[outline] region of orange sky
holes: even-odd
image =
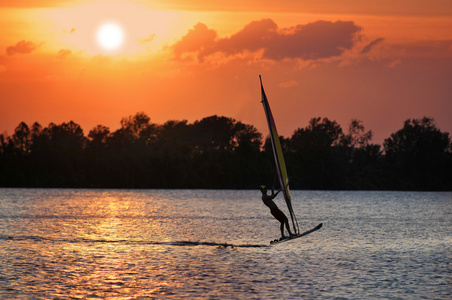
[[[267,130],[260,100],[259,74],[261,74],[280,134],[289,136],[298,128],[306,126],[311,118],[319,116],[335,120],[346,130],[352,117],[362,120],[367,130],[374,131],[374,143],[380,143],[392,133],[402,128],[404,121],[409,118],[433,117],[441,131],[452,132],[452,0],[408,0],[404,1],[328,0],[311,1],[299,0],[269,1],[234,0],[226,2],[201,0],[117,1],[32,1],[0,1],[0,131],[11,135],[21,121],[31,124],[36,121],[45,127],[51,122],[58,124],[72,120],[82,126],[86,135],[94,126],[101,124],[117,130],[121,118],[143,111],[151,117],[151,121],[160,124],[170,119],[194,121],[215,114],[230,117],[255,126],[266,136]],[[105,50],[96,39],[97,29],[106,22],[114,22],[122,28],[125,38],[119,49]]]

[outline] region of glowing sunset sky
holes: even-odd
[[[0,132],[12,133],[21,120],[30,125],[36,121],[45,127],[51,122],[58,124],[72,120],[82,126],[86,135],[95,125],[102,124],[116,131],[122,118],[142,111],[151,117],[152,122],[160,124],[170,120],[187,120],[191,122],[214,114],[229,117],[255,126],[266,136],[267,130],[260,98],[259,73],[262,78],[281,135],[290,136],[297,128],[306,127],[312,117],[325,117],[338,122],[345,131],[352,118],[362,120],[366,128],[375,134],[373,142],[381,144],[392,133],[402,128],[404,121],[409,118],[433,117],[441,130],[452,133],[452,0],[392,0],[372,1],[362,0],[320,1],[288,0],[279,1],[255,0],[210,1],[206,0],[114,1],[33,1],[0,1]],[[116,25],[121,36],[117,37],[114,30],[107,34],[98,32],[107,23]]]

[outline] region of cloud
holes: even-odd
[[[347,50],[351,49],[359,39],[361,28],[350,21],[339,21],[335,22],[323,21],[318,21],[304,25],[297,25],[293,27],[279,29],[276,23],[269,19],[254,21],[245,26],[242,30],[226,38],[218,39],[215,31],[207,28],[205,24],[199,23],[172,47],[177,60],[185,56],[194,55],[201,61],[217,52],[227,56],[231,56],[249,52],[256,53],[260,51],[263,59],[277,60],[292,59],[310,60],[330,58],[340,56]]]
[[[290,81],[283,82],[279,84],[279,87],[284,88],[288,88],[292,87],[299,86],[299,83],[295,80],[288,80]]]
[[[108,64],[112,62],[112,58],[109,56],[104,55],[100,54],[93,56],[91,59],[92,62],[96,64],[103,65]]]
[[[15,44],[17,45],[7,47],[6,50],[7,55],[11,56],[17,54],[26,54],[30,53],[36,49],[36,45],[33,43],[29,41],[22,40]]]
[[[64,34],[68,33],[66,34],[73,34],[78,30],[76,28],[72,28],[69,30],[64,29],[63,32]]]
[[[156,35],[157,34],[152,34],[150,35],[149,35],[143,38],[138,38],[138,40],[141,44],[145,44],[151,42],[155,39]]]
[[[428,40],[426,41],[420,41],[407,44],[397,45],[393,45],[392,49],[398,50],[400,52],[406,57],[426,57],[439,58],[441,57],[448,58],[452,57],[452,40]]]
[[[198,23],[179,41],[172,47],[175,55],[177,59],[183,59],[185,54],[196,52],[202,52],[214,47],[216,43],[217,34],[214,30],[208,29],[206,25],[201,23]]]
[[[362,49],[361,53],[364,54],[365,54],[371,51],[372,48],[376,45],[384,41],[384,38],[379,38],[371,42]]]
[[[65,59],[66,58],[72,54],[72,51],[67,49],[60,49],[57,54],[57,57],[61,59]]]
[[[379,61],[386,60],[391,61],[395,60],[395,64],[390,64],[391,66],[399,64],[407,59],[422,59],[426,58],[439,59],[448,59],[452,58],[452,40],[427,40],[404,43],[391,43],[385,42],[384,47],[379,47],[378,51],[375,50],[376,45],[380,45],[384,39],[380,38],[373,41],[366,46],[361,51],[362,54],[366,54],[367,57],[374,61]]]

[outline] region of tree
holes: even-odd
[[[233,143],[238,149],[249,148],[255,151],[259,151],[262,144],[262,135],[254,126],[245,124],[241,122],[236,122],[234,127],[234,134]]]
[[[349,147],[353,149],[359,148],[363,148],[369,145],[369,143],[372,139],[373,135],[372,131],[364,132],[365,128],[361,120],[352,119],[349,126],[348,134],[344,134],[341,139],[341,144],[345,146]]]
[[[158,130],[157,125],[150,122],[151,118],[141,111],[140,113],[122,119],[120,123],[122,127],[109,135],[107,139],[107,146],[106,153],[110,163],[106,165],[108,182],[116,187],[125,187],[140,188],[148,186],[152,183],[151,178],[152,172],[150,166],[150,147],[157,141]]]
[[[231,188],[242,188],[252,186],[257,187],[269,177],[265,177],[265,166],[262,162],[264,157],[261,152],[262,136],[254,126],[245,124],[241,122],[235,122],[234,131],[233,144],[236,145],[233,150],[231,163],[224,162],[229,167],[231,175],[228,186]]]
[[[109,127],[98,125],[88,133],[88,143],[84,155],[85,163],[84,170],[85,168],[86,184],[89,187],[99,187],[103,188],[108,187],[112,174],[112,165],[111,154],[108,147],[108,141],[111,136]]]
[[[195,142],[193,152],[193,169],[197,177],[200,181],[194,185],[198,186],[206,184],[214,188],[219,188],[222,186],[230,186],[231,182],[235,180],[234,176],[237,172],[236,167],[236,157],[233,153],[237,146],[237,127],[234,119],[221,116],[213,115],[194,122],[192,129]]]
[[[196,137],[196,141],[197,145],[199,151],[220,150],[232,150],[236,145],[234,138],[236,129],[235,126],[235,120],[230,118],[224,117],[215,116],[206,117],[199,121],[195,121],[193,125],[193,130],[197,133]]]
[[[12,137],[12,143],[13,141],[15,147],[19,153],[23,155],[29,153],[31,144],[32,143],[31,136],[31,132],[29,128],[26,123],[22,122],[16,127],[14,135]]]
[[[271,184],[276,174],[270,139],[267,138],[262,148],[262,136],[255,127],[224,116],[212,116],[190,123],[186,121],[169,121],[161,125],[153,124],[148,116],[142,112],[122,119],[120,128],[112,133],[108,127],[100,125],[93,128],[86,138],[81,127],[72,121],[58,125],[51,123],[44,128],[38,123],[29,126],[22,121],[16,128],[13,135],[0,134],[0,186],[51,187],[132,188],[255,188],[263,183]],[[383,153],[380,145],[371,144],[372,132],[366,131],[361,121],[352,119],[345,134],[338,123],[324,118],[312,118],[307,127],[297,129],[290,138],[279,137],[288,168],[291,188],[324,189],[379,189],[452,190],[452,144],[449,135],[436,128],[432,118],[407,120],[402,128],[385,140]]]
[[[451,187],[451,161],[450,159],[451,141],[448,133],[444,133],[437,129],[432,118],[424,117],[421,119],[409,119],[405,121],[402,129],[392,134],[389,138],[384,140],[384,148],[386,156],[385,160],[387,164],[387,168],[393,172],[392,179],[396,182],[396,186],[400,186],[404,189],[412,189],[416,190],[420,189],[435,190],[446,186]]]
[[[380,182],[379,177],[382,175],[379,167],[381,156],[380,145],[374,145],[369,142],[372,140],[373,135],[372,131],[365,131],[365,127],[360,120],[352,119],[349,124],[348,133],[343,135],[342,136],[338,148],[343,156],[341,159],[343,163],[347,180],[345,184],[345,188],[352,189],[376,189]]]
[[[156,146],[156,153],[158,156],[154,158],[154,162],[158,163],[153,166],[158,166],[158,170],[162,171],[161,175],[159,179],[163,186],[172,188],[177,186],[182,187],[190,187],[191,184],[194,178],[198,178],[200,177],[195,175],[195,172],[192,167],[192,156],[194,145],[194,137],[192,131],[192,126],[185,120],[181,121],[168,121],[160,128]]]
[[[84,157],[84,152],[86,145],[86,138],[80,125],[72,121],[65,123],[58,125],[51,123],[38,134],[33,140],[31,155],[34,176],[33,181],[33,185],[59,187],[78,187],[83,186],[85,182],[83,165]],[[40,128],[37,125],[35,129]]]
[[[324,117],[322,121],[320,117],[317,118],[312,118],[306,128],[300,128],[295,131],[291,138],[291,145],[290,147],[292,151],[296,151],[302,149],[312,149],[323,150],[328,151],[332,146],[337,145],[340,141],[340,139],[343,135],[342,130],[339,124],[335,121],[331,121]]]
[[[98,125],[92,129],[89,133],[88,136],[89,140],[89,144],[92,146],[100,147],[105,146],[110,135],[110,131],[109,128],[101,125]]]
[[[290,139],[288,160],[290,160],[291,169],[293,173],[292,188],[302,187],[312,189],[340,188],[344,180],[344,170],[338,155],[337,147],[343,135],[340,125],[335,121],[331,121],[326,118],[319,118],[312,118],[306,128],[300,128],[296,130]]]

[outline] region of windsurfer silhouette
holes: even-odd
[[[284,230],[284,224],[290,236],[294,235],[292,234],[289,226],[288,219],[284,213],[280,210],[274,202],[273,200],[278,194],[282,190],[278,190],[275,194],[272,188],[272,190],[271,196],[267,194],[267,188],[264,184],[260,188],[260,190],[262,194],[262,200],[266,206],[270,208],[270,211],[273,216],[280,222],[281,238],[281,239],[285,239]]]

